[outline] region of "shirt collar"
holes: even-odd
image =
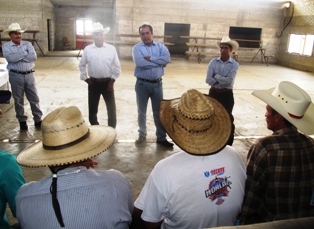
[[[152,45],[155,46],[156,45],[156,41],[155,43],[153,39]],[[144,44],[144,42],[141,42],[142,47],[143,46],[148,46]]]
[[[95,48],[99,48],[95,45],[95,41],[93,44],[92,42],[92,47]],[[104,42],[102,46],[103,47],[107,48],[106,47],[106,43]]]
[[[17,46],[18,47],[15,43],[14,44],[12,40],[9,41],[10,46]],[[24,42],[22,39],[19,46],[23,45],[24,43]]]
[[[66,168],[62,170],[61,170],[57,173],[59,176],[72,174],[81,172],[82,171],[86,170],[88,169],[84,166],[78,166],[76,167],[72,167]]]
[[[228,62],[233,63],[234,59],[233,61],[233,58],[229,57],[229,59],[225,62],[222,61],[220,56],[216,59],[223,63],[227,63]]]
[[[290,133],[295,132],[299,133],[298,132],[298,131],[296,127],[294,126],[288,126],[290,127],[286,127],[276,131],[271,135],[281,135]]]

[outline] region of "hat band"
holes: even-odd
[[[292,114],[288,112],[288,115],[293,118],[298,119],[299,119],[303,118],[303,114],[302,116],[297,116]]]
[[[67,148],[77,144],[81,142],[87,138],[88,138],[90,134],[90,130],[88,128],[88,132],[80,138],[76,140],[66,144],[57,146],[48,146],[44,144],[43,143],[43,148],[47,150],[59,150]]]
[[[210,127],[208,128],[206,128],[202,130],[190,130],[182,124],[177,120],[176,116],[173,116],[172,128],[173,132],[175,132],[174,127],[174,122],[177,122],[179,126],[190,133],[202,133],[207,131]]]

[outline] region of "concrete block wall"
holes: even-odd
[[[305,71],[314,72],[314,55],[313,53],[311,57],[303,56],[296,54],[291,54],[287,52],[289,39],[289,35],[292,33],[297,34],[310,34],[314,35],[314,0],[292,0],[293,5],[290,9],[285,11],[285,15],[284,22],[286,26],[292,14],[292,7],[294,7],[294,11],[292,19],[290,23],[284,31],[281,38],[280,51],[277,60],[278,64]],[[312,51],[314,52],[314,46]]]
[[[48,18],[53,19],[53,6],[49,0],[0,0],[0,29],[6,29],[13,22],[19,23],[22,29],[35,30],[41,31],[35,35],[38,40],[38,43],[45,54],[48,50],[47,27],[47,22],[46,22]],[[34,44],[35,50],[40,57],[41,53],[36,43]],[[25,33],[23,36],[25,38],[32,38],[32,34]]]
[[[229,26],[249,27],[262,28],[262,41],[270,48],[266,51],[268,55],[277,55],[280,40],[275,36],[280,30],[280,23],[283,16],[282,7],[283,1],[257,0],[210,0],[161,0],[157,1],[143,0],[116,0],[116,24],[118,33],[138,33],[138,27],[144,23],[148,23],[153,26],[155,35],[163,35],[165,23],[179,23],[190,24],[190,36],[222,37],[229,34]],[[131,51],[131,47],[120,47],[120,56],[130,56]],[[239,58],[239,62],[247,62],[252,58]],[[206,49],[207,52],[210,51],[217,53],[217,50]],[[206,43],[215,42],[206,39]],[[274,62],[276,58],[274,58],[269,61]]]

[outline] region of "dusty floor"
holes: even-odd
[[[136,79],[133,75],[134,65],[131,59],[121,61],[122,73],[115,85],[115,93],[117,108],[117,142],[106,152],[94,158],[99,162],[97,169],[116,169],[124,173],[131,184],[134,199],[137,197],[147,177],[155,164],[160,160],[180,150],[177,146],[170,150],[156,145],[155,128],[150,108],[148,112],[148,140],[144,145],[136,146],[134,142],[138,136],[137,129],[137,112],[134,87]],[[274,65],[267,66],[257,61],[252,64],[241,64],[239,69],[234,87],[235,105],[233,112],[236,126],[234,146],[241,154],[244,161],[250,145],[259,137],[272,133],[266,129],[264,116],[265,110],[265,104],[250,94],[255,89],[266,89],[276,86],[280,81],[287,80],[294,82],[306,90],[314,101],[314,73],[309,73]],[[40,105],[45,115],[61,106],[77,105],[88,123],[87,86],[85,82],[80,81],[78,65],[80,58],[76,58],[77,51],[69,51],[67,52],[53,52],[45,57],[39,57],[36,61],[35,73],[39,95],[41,99]],[[195,59],[186,60],[179,57],[172,57],[172,63],[166,67],[163,82],[165,99],[180,97],[182,93],[191,88],[195,88],[204,93],[208,93],[209,88],[205,81],[208,59],[199,64]],[[13,99],[10,104],[0,104],[0,108],[4,113],[0,118],[1,131],[0,136],[0,149],[11,153],[16,156],[26,147],[41,138],[41,132],[34,128],[29,105],[26,102],[26,110],[29,115],[28,125],[30,129],[26,132],[20,132],[13,105]],[[32,169],[22,167],[26,181],[38,180],[50,174],[49,168]],[[101,99],[98,117],[101,125],[107,125],[107,118],[105,104]],[[11,216],[9,221],[14,222]]]

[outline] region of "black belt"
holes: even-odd
[[[23,74],[24,75],[29,74],[35,72],[34,70],[26,71],[25,72],[21,71],[13,70],[9,70],[9,71],[19,74]]]
[[[97,82],[106,82],[110,80],[112,79],[110,77],[106,78],[98,78],[90,77],[91,80]]]
[[[233,89],[223,88],[219,88],[211,87],[210,90],[213,90],[218,93],[231,92],[233,91]]]
[[[163,78],[160,78],[156,80],[152,80],[140,78],[136,78],[145,82],[153,83],[157,83],[163,80],[161,79]]]

